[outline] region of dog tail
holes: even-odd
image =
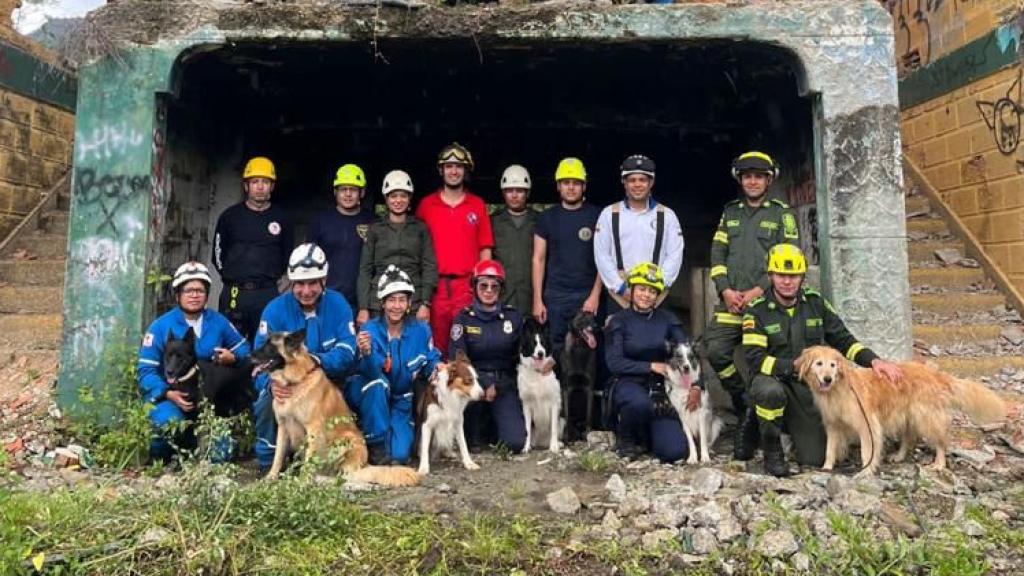
[[[708,439],[708,446],[713,447],[717,440],[720,434],[724,424],[722,418],[715,416],[713,416],[710,432],[710,439]]]
[[[402,486],[413,486],[419,484],[420,476],[414,469],[406,466],[368,466],[346,474],[345,479],[391,487]]]
[[[953,393],[952,400],[953,404],[967,414],[975,424],[981,425],[994,423],[1002,421],[1006,418],[1007,412],[1005,403],[996,393],[979,383],[965,379],[951,378],[951,386]]]

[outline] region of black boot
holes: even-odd
[[[760,419],[761,445],[764,457],[764,468],[766,473],[776,477],[785,477],[790,475],[790,471],[781,445],[781,432],[778,426],[773,422]]]
[[[368,451],[368,460],[370,465],[381,466],[389,465],[391,461],[390,456],[385,443],[383,442],[367,445]]]
[[[740,461],[748,461],[753,459],[756,450],[759,437],[757,418],[753,407],[745,407],[742,412],[738,413],[738,419],[734,442],[734,450],[733,459]]]
[[[620,437],[617,442],[616,449],[616,453],[621,457],[628,460],[635,460],[643,455],[643,449],[632,440]]]

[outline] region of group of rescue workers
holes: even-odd
[[[687,458],[687,444],[678,417],[666,398],[667,342],[686,341],[680,321],[661,306],[682,266],[684,236],[675,212],[652,197],[656,164],[645,155],[628,156],[619,168],[625,197],[602,210],[586,202],[587,172],[579,158],[564,158],[554,172],[559,201],[539,214],[527,205],[533,183],[528,170],[519,164],[506,167],[499,182],[505,206],[489,216],[485,202],[466,187],[475,163],[469,151],[455,142],[443,148],[436,161],[442,185],[411,210],[414,187],[409,174],[397,169],[385,175],[381,189],[387,212],[380,218],[364,206],[367,182],[363,169],[350,163],[339,168],[332,185],[336,205],[310,223],[307,241],[294,248],[294,229],[285,211],[271,201],[277,177],[273,163],[263,156],[250,159],[242,174],[243,201],[225,210],[217,221],[212,261],[223,282],[218,312],[207,307],[212,278],[206,265],[190,260],[177,269],[171,283],[177,306],[154,321],[145,334],[139,357],[139,382],[154,425],[153,456],[166,458],[173,452],[166,433],[170,423],[195,418],[197,406],[167,383],[162,367],[163,347],[170,333],[179,339],[192,328],[197,356],[250,374],[249,353],[275,332],[305,329],[307,346],[357,415],[374,464],[409,462],[414,438],[413,391],[418,381],[429,381],[439,363],[463,350],[476,368],[486,396],[467,409],[466,436],[473,450],[499,442],[515,453],[524,447],[525,426],[516,384],[519,336],[524,312],[549,325],[557,359],[572,317],[582,310],[594,313],[604,325],[602,374],[612,383],[607,425],[616,433],[617,452],[631,459],[649,451],[666,463]],[[800,250],[797,220],[786,204],[767,195],[779,169],[769,155],[754,151],[738,156],[730,168],[742,194],[726,205],[712,242],[710,275],[721,299],[705,336],[708,359],[730,397],[738,419],[733,457],[750,461],[759,442],[768,474],[789,474],[779,438],[784,429],[792,436],[799,464],[819,467],[824,459],[825,433],[808,389],[795,377],[793,362],[805,347],[823,343],[838,348],[851,360],[895,380],[901,378],[899,369],[856,341],[826,299],[803,283],[808,263]],[[263,373],[253,378],[256,456],[262,469],[273,461],[275,431],[271,400],[291,394]],[[692,389],[686,409],[700,406],[700,388]],[[739,370],[733,358],[740,347],[749,370]],[[285,275],[290,288],[279,294],[278,280]]]

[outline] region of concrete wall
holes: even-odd
[[[904,212],[898,151],[900,147],[893,34],[890,17],[875,0],[753,0],[743,3],[658,6],[573,5],[555,9],[541,5],[518,8],[513,19],[503,10],[426,8],[417,11],[383,10],[374,20],[381,35],[404,39],[459,34],[481,41],[542,43],[567,41],[618,42],[731,40],[764,43],[792,52],[801,65],[800,90],[814,100],[815,193],[819,210],[819,246],[822,258],[822,286],[858,336],[887,356],[908,357],[911,346]],[[142,38],[113,57],[86,64],[80,69],[75,167],[71,213],[63,346],[58,399],[63,407],[75,408],[80,386],[104,387],[110,366],[101,361],[119,346],[133,346],[152,317],[155,299],[146,277],[165,268],[164,251],[180,250],[162,243],[169,226],[168,212],[181,181],[171,171],[177,152],[168,149],[168,97],[173,98],[176,61],[192,47],[272,40],[286,50],[288,41],[364,42],[363,16],[374,12],[348,9],[311,13],[307,22],[298,11],[290,12],[289,29],[269,29],[245,18],[258,8],[224,5],[189,21],[192,32],[163,32],[158,40]],[[116,3],[103,10],[111,19],[138,3]],[[100,269],[86,256],[101,248],[110,256]],[[214,188],[210,197],[228,192]]]
[[[74,78],[67,77],[64,70],[56,66],[56,56],[15,32],[8,18],[11,10],[0,9],[0,239],[4,238],[40,199],[42,193],[51,187],[70,168],[73,143],[74,120]]]
[[[1020,57],[1020,0],[962,0],[958,2],[913,2],[902,0],[885,2],[894,19],[900,75],[901,125],[904,154],[919,167],[950,208],[959,216],[1018,290],[1024,291],[1024,152],[1020,147],[1023,106]]]

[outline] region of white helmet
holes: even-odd
[[[304,243],[295,248],[289,257],[288,274],[288,279],[292,281],[322,279],[327,277],[328,271],[328,266],[326,254],[320,247],[313,243]]]
[[[174,274],[171,285],[174,291],[180,286],[192,280],[199,280],[205,283],[208,290],[212,282],[208,269],[204,264],[194,261],[188,261],[177,268]]]
[[[415,290],[411,280],[407,273],[394,265],[389,265],[379,279],[378,284],[377,298],[383,303],[384,299],[388,296],[395,293],[403,292],[407,293],[411,296]]]
[[[413,192],[413,186],[411,178],[405,171],[399,170],[392,170],[385,176],[382,187],[382,192],[385,197],[391,192],[399,190],[407,191],[411,196]]]
[[[507,167],[502,174],[500,187],[503,190],[510,188],[523,188],[527,190],[531,190],[531,180],[528,172],[526,168],[520,165],[513,164]]]

